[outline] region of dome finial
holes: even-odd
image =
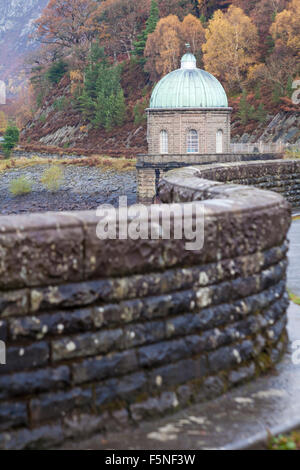
[[[196,59],[195,57],[190,51],[191,46],[190,43],[186,43],[185,46],[187,50],[187,51],[184,55],[181,60],[181,69],[195,69],[196,67]]]

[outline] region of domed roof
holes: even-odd
[[[181,64],[181,68],[170,73],[157,83],[153,91],[150,103],[150,109],[163,108],[224,108],[228,108],[228,100],[224,89],[221,84],[214,76],[207,72],[196,67],[196,59],[193,54],[187,53],[182,57]]]

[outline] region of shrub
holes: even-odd
[[[61,167],[57,165],[52,165],[51,167],[45,170],[41,179],[42,184],[49,190],[52,191],[57,191],[61,186],[63,182],[64,176],[63,171]]]
[[[32,189],[32,185],[30,181],[24,176],[22,176],[18,178],[11,181],[10,186],[10,192],[14,195],[20,195],[30,193]]]
[[[2,144],[2,148],[4,153],[7,158],[10,156],[12,151],[15,147],[19,141],[19,130],[16,126],[12,125],[11,125],[9,126],[8,126],[4,135],[4,140]]]
[[[67,99],[64,95],[63,97],[59,98],[54,101],[53,106],[56,111],[61,111],[65,110],[68,106],[68,104],[69,104]]]

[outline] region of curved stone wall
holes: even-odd
[[[300,159],[296,160],[284,160],[280,159],[278,160],[262,161],[236,162],[221,164],[217,164],[205,166],[199,169],[202,178],[208,179],[221,182],[242,184],[246,185],[255,186],[261,189],[276,191],[286,198],[293,206],[300,206]]]
[[[185,251],[186,240],[99,240],[96,236],[96,226],[99,220],[92,212],[63,213],[0,217],[0,337],[6,344],[6,365],[0,365],[0,449],[55,447],[69,439],[81,439],[97,432],[126,427],[146,419],[172,411],[196,401],[209,399],[244,381],[254,377],[272,366],[280,358],[286,343],[286,310],[288,303],[285,286],[287,244],[286,237],[291,217],[290,206],[280,195],[242,186],[217,183],[199,178],[199,169],[185,168],[168,174],[160,185],[160,197],[164,203],[203,200],[205,211],[205,247],[199,252]]]

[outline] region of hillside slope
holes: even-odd
[[[122,80],[126,99],[127,109],[125,124],[108,132],[103,129],[92,128],[73,107],[69,80],[66,75],[60,83],[46,99],[31,121],[27,123],[21,134],[21,147],[37,149],[48,146],[55,148],[74,151],[84,154],[90,154],[97,153],[118,156],[120,155],[129,156],[147,152],[146,127],[146,115],[140,123],[135,123],[133,109],[135,105],[142,97],[147,84],[145,76],[139,72],[138,65],[133,66],[128,63],[124,70]],[[252,121],[247,125],[242,125],[238,117],[237,110],[233,103],[229,104],[233,106],[232,125],[232,142],[255,142],[261,139],[266,142],[272,142],[281,141],[293,144],[300,143],[300,113],[296,111],[283,111],[274,107],[274,112],[269,115],[265,123],[259,123]],[[65,103],[63,109],[57,109],[57,103],[64,97]],[[149,99],[151,91],[149,85],[145,100]],[[135,83],[135,88],[130,84]]]

